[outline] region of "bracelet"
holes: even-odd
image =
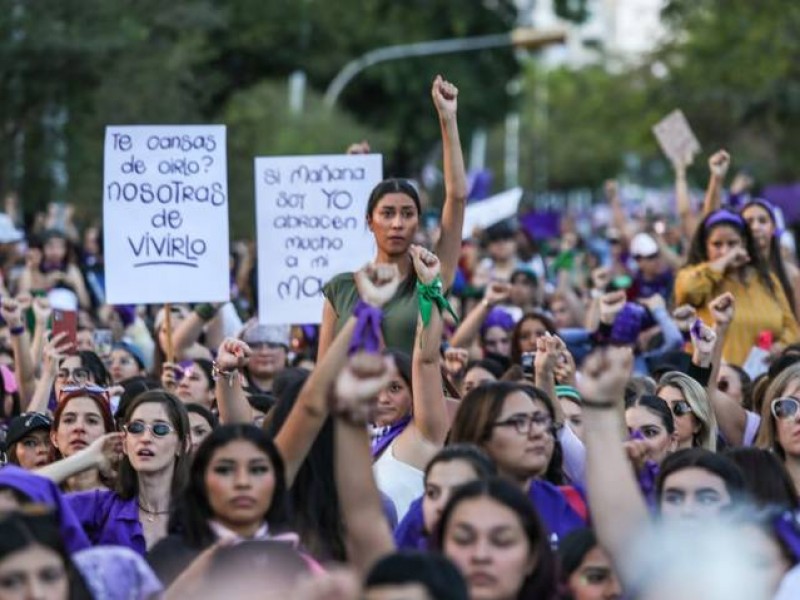
[[[617,407],[617,401],[613,400],[591,400],[584,397],[581,402],[581,406],[597,409],[611,409]]]
[[[375,354],[380,351],[382,335],[381,334],[381,325],[383,313],[381,309],[360,300],[356,305],[353,311],[353,315],[357,320],[353,334],[348,347],[348,354],[352,355],[362,350],[371,354]]]
[[[11,327],[9,330],[10,335],[15,336],[19,336],[25,333],[26,329],[24,325],[17,325],[19,326]]]
[[[216,361],[212,361],[212,378],[215,382],[222,378],[227,379],[228,386],[232,388],[236,377],[239,373],[238,369],[234,369],[227,371],[221,369]]]
[[[456,322],[460,321],[448,301],[443,294],[443,284],[440,276],[438,276],[429,284],[424,284],[418,280],[417,285],[417,292],[420,314],[423,322],[423,326],[427,327],[431,318],[434,303],[442,313],[445,309],[452,315]]]
[[[194,312],[198,314],[203,321],[209,321],[215,317],[217,313],[217,309],[209,303],[198,304],[194,309]]]

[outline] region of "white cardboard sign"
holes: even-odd
[[[685,116],[679,108],[670,113],[653,127],[653,132],[663,151],[673,164],[688,164],[695,155],[700,152],[700,145]]]
[[[229,254],[226,149],[226,131],[224,126],[107,126],[105,139],[103,200],[106,301],[112,304],[136,304],[174,302],[213,302],[229,300]]]
[[[462,235],[465,239],[472,237],[474,229],[478,227],[484,229],[494,224],[516,215],[523,192],[521,188],[514,188],[480,201],[469,203],[465,210],[464,224],[462,230]]]
[[[374,239],[366,224],[365,211],[370,192],[382,179],[382,156],[378,154],[274,157],[255,158],[259,299],[259,321],[266,324],[311,324],[320,322],[324,300],[322,288],[327,281],[338,273],[357,270],[374,257]]]

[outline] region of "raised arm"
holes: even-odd
[[[589,356],[584,363],[579,385],[583,399],[587,461],[587,483],[590,508],[599,543],[611,554],[616,567],[625,580],[631,581],[630,564],[631,542],[649,522],[648,512],[621,438],[625,426],[623,417],[624,389],[631,372],[633,357],[630,348],[612,347]]]
[[[604,185],[604,191],[606,199],[611,209],[612,217],[612,222],[614,226],[620,233],[626,243],[632,236],[630,230],[630,222],[625,213],[621,203],[618,186],[616,180],[607,180]]]
[[[425,440],[438,447],[444,444],[449,426],[445,400],[443,392],[440,359],[440,350],[443,326],[441,308],[432,303],[429,323],[425,325],[422,314],[418,320],[415,345],[412,360],[412,372],[413,424]],[[418,280],[423,285],[435,285],[439,279],[441,267],[439,259],[432,253],[419,246],[412,246],[411,253]]]
[[[56,379],[61,359],[65,357],[71,346],[70,342],[66,341],[67,332],[61,332],[47,342],[44,349],[41,373],[36,385],[33,396],[24,410],[31,412],[47,413],[52,390]]]
[[[721,199],[724,180],[730,165],[730,155],[724,150],[719,150],[710,157],[708,162],[710,171],[710,175],[704,199],[703,212],[703,217],[720,208],[721,208]]]
[[[694,233],[697,221],[695,216],[692,211],[691,202],[686,174],[687,164],[674,163],[673,166],[675,173],[675,184],[676,202],[679,219],[683,232],[684,238],[691,239]]]
[[[453,282],[461,249],[462,233],[467,192],[467,186],[463,155],[460,142],[457,121],[457,104],[458,88],[438,75],[433,83],[431,93],[439,118],[442,138],[445,197],[441,222],[441,235],[436,250],[442,264],[442,279],[446,290]]]
[[[33,299],[32,306],[35,318],[35,326],[32,344],[31,345],[31,358],[34,365],[38,365],[42,364],[44,348],[47,341],[47,336],[49,329],[49,321],[52,314],[52,310],[49,301],[46,297],[38,297]]]
[[[323,358],[309,376],[285,422],[275,438],[275,442],[285,462],[287,487],[290,487],[328,415],[328,399],[331,388],[337,376],[347,363],[348,348],[358,320],[352,316],[336,337]],[[396,265],[369,265],[355,274],[356,285],[363,301],[373,307],[381,307],[392,298],[399,284],[399,274]]]
[[[242,379],[239,371],[248,365],[251,350],[247,344],[240,340],[233,338],[226,338],[219,347],[214,365],[215,381],[215,395],[219,412],[220,422],[224,424],[253,423],[253,413],[242,386]]]
[[[336,334],[336,325],[338,317],[334,308],[330,301],[327,298],[324,302],[322,320],[319,331],[319,339],[317,355],[317,361],[320,362],[325,356]]]
[[[728,444],[734,446],[742,446],[747,420],[747,412],[736,400],[720,391],[717,384],[719,368],[722,361],[722,354],[726,335],[735,313],[735,297],[729,292],[716,298],[708,305],[716,325],[710,349],[706,343],[695,340],[695,345],[693,361],[696,365],[703,367],[713,367],[707,388],[708,396],[718,424],[720,431]],[[712,337],[701,329],[701,335],[706,339]],[[693,338],[699,337],[693,334]]]
[[[0,312],[11,333],[11,344],[14,356],[14,364],[15,374],[20,390],[20,396],[23,406],[27,405],[33,395],[36,382],[34,373],[35,367],[31,359],[29,333],[24,325],[22,311],[17,300],[10,298],[3,298],[0,304]]]
[[[380,557],[395,550],[394,540],[383,510],[380,494],[372,472],[372,458],[366,425],[377,394],[390,382],[391,360],[377,355],[369,355],[362,353],[353,357],[338,377],[335,394],[337,419],[335,429],[334,464],[337,493],[345,526],[348,560],[363,577]]]
[[[470,349],[479,333],[481,326],[491,310],[498,304],[504,301],[508,298],[511,288],[510,284],[503,282],[492,282],[487,287],[483,298],[467,315],[459,325],[450,340],[451,346],[462,348]]]

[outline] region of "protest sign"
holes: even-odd
[[[700,145],[691,128],[685,116],[681,110],[677,109],[670,113],[653,127],[653,132],[663,151],[673,164],[688,165],[696,154],[700,152]]]
[[[462,235],[465,239],[471,237],[476,227],[483,229],[517,214],[519,203],[523,193],[521,188],[515,188],[476,202],[471,202],[466,206]]]
[[[224,126],[110,126],[106,128],[103,197],[106,300],[112,304],[227,301],[229,297],[229,255],[226,153],[226,131]]]
[[[264,157],[255,159],[259,300],[259,321],[268,324],[308,324],[321,322],[324,298],[321,289],[329,279],[340,272],[357,270],[373,258],[375,249],[373,236],[366,226],[365,211],[370,192],[382,178],[382,156],[377,154],[316,156]]]

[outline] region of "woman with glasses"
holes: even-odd
[[[85,449],[102,436],[115,431],[115,424],[110,410],[108,395],[105,389],[90,385],[68,386],[62,388],[54,415],[51,439],[57,459],[68,458]],[[97,489],[108,489],[114,483],[102,475],[98,469],[90,469],[70,477],[62,486],[63,491],[76,492]]]
[[[681,372],[674,371],[663,374],[655,394],[667,403],[673,415],[675,430],[677,437],[677,449],[693,447],[702,447],[712,451],[716,451],[717,443],[717,430],[716,419],[709,403],[707,395],[704,389],[696,380]]]
[[[756,441],[758,447],[774,451],[782,460],[796,488],[800,491],[800,364],[795,363],[782,371],[772,382],[767,389],[761,415],[761,426]]]
[[[557,539],[572,530],[583,525],[583,520],[570,506],[562,492],[551,482],[562,483],[561,452],[555,424],[556,412],[550,398],[542,391],[529,385],[502,382],[484,384],[470,392],[461,402],[454,417],[448,442],[474,444],[486,452],[496,465],[500,475],[510,480],[528,494],[549,531]]]
[[[94,545],[110,544],[126,546],[144,555],[146,551],[167,534],[167,524],[174,497],[183,489],[186,479],[191,441],[189,421],[184,405],[178,398],[162,390],[154,390],[138,395],[126,408],[122,418],[124,435],[122,449],[124,454],[119,469],[118,481],[113,491],[99,490],[69,494],[67,499]]]
[[[418,232],[421,214],[421,204],[418,192],[409,181],[402,179],[387,179],[378,184],[373,190],[368,201],[366,214],[367,224],[374,236],[377,249],[374,264],[395,264],[400,271],[401,283],[399,290],[387,305],[382,331],[386,347],[411,354],[414,348],[414,335],[417,319],[416,281],[408,251]],[[442,278],[445,291],[453,284],[461,247],[462,228],[467,192],[466,178],[457,123],[457,106],[458,88],[438,75],[432,85],[431,94],[439,119],[442,138],[445,197],[442,212],[441,233],[436,250],[442,261]],[[318,357],[322,360],[336,334],[346,323],[359,299],[353,273],[343,273],[336,276],[324,286],[323,292],[326,298],[320,330]]]

